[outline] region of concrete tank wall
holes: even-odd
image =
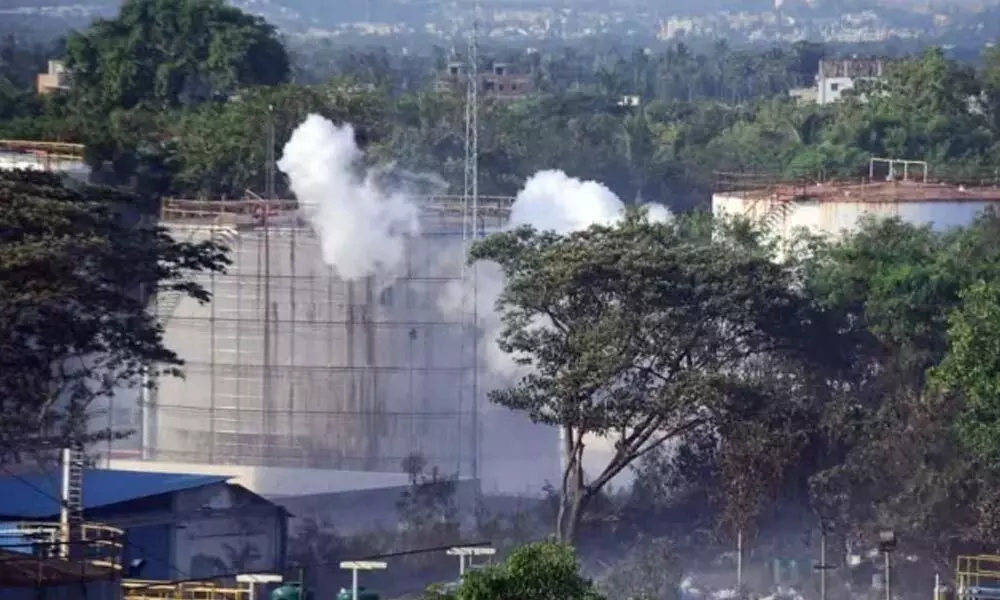
[[[912,224],[929,225],[940,230],[969,224],[975,217],[991,206],[1000,208],[1000,200],[979,200],[974,198],[950,200],[911,200],[871,202],[838,200],[786,200],[773,196],[747,196],[716,194],[713,198],[713,215],[743,216],[755,220],[767,220],[771,231],[776,234],[785,237],[793,235],[798,229],[805,228],[817,234],[836,235],[856,229],[861,220],[867,216],[892,218],[897,217]]]
[[[445,473],[481,478],[485,489],[528,491],[555,479],[558,462],[555,433],[507,410],[487,405],[484,390],[476,390],[474,345],[478,336],[467,314],[442,314],[437,301],[461,281],[464,247],[461,237],[450,233],[425,235],[410,242],[407,265],[398,281],[341,281],[322,263],[319,242],[307,228],[287,227],[278,229],[198,228],[174,232],[179,239],[214,239],[231,245],[233,264],[227,274],[201,278],[215,300],[203,306],[191,299],[162,294],[157,309],[166,324],[165,343],[186,361],[185,379],[161,379],[144,422],[147,458],[158,460],[389,472],[398,471],[403,458],[417,452]]]
[[[49,171],[62,173],[81,181],[88,182],[90,175],[90,168],[82,161],[75,160],[53,159],[47,160],[43,157],[38,157],[28,154],[12,152],[0,152],[0,170],[30,170]]]

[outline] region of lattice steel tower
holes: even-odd
[[[463,237],[466,254],[471,247],[471,242],[480,237],[482,232],[479,222],[478,153],[478,94],[479,88],[478,65],[478,6],[468,46],[466,74],[465,151],[463,205]],[[472,312],[466,317],[472,328],[472,352],[473,356],[471,410],[472,479],[480,478],[480,432],[478,330],[478,270],[476,266],[466,269],[463,265],[464,307]],[[470,336],[463,336],[464,341]]]

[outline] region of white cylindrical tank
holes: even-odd
[[[171,228],[176,239],[212,239],[230,246],[233,263],[225,275],[202,276],[200,281],[214,296],[208,305],[165,292],[158,297],[156,310],[165,325],[165,344],[185,360],[185,378],[161,378],[149,406],[146,456],[152,460],[390,472],[399,470],[402,459],[416,452],[444,473],[481,479],[484,489],[524,491],[552,480],[558,474],[555,434],[506,409],[490,408],[476,376],[476,332],[469,314],[443,312],[439,302],[461,284],[466,246],[460,230],[424,228],[425,234],[410,241],[405,268],[396,281],[341,280],[323,263],[320,241],[307,227],[198,226]]]
[[[960,186],[900,181],[856,184],[832,183],[817,184],[806,187],[774,187],[768,189],[724,192],[713,195],[713,214],[745,217],[763,224],[773,234],[787,238],[801,228],[817,234],[835,235],[854,230],[865,217],[897,217],[907,222],[919,225],[929,225],[938,230],[967,225],[987,208],[1000,206],[1000,188],[967,188]]]
[[[0,170],[24,170],[47,171],[65,174],[77,180],[85,182],[89,180],[90,174],[90,167],[84,161],[62,158],[54,158],[29,153],[0,151]]]

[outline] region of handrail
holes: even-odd
[[[83,144],[60,142],[25,140],[0,139],[0,149],[22,152],[36,152],[48,155],[50,157],[60,157],[79,160],[84,157],[85,146]]]
[[[0,549],[18,552],[10,549],[28,549],[30,555],[43,559],[61,556],[68,560],[84,561],[92,566],[115,571],[122,571],[122,556],[125,544],[125,532],[120,528],[96,522],[85,522],[74,525],[74,538],[64,542],[62,525],[58,523],[25,521],[10,523],[0,529]]]

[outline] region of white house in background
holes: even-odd
[[[860,81],[881,79],[885,74],[885,70],[890,61],[885,59],[877,58],[859,58],[855,57],[846,59],[825,59],[820,62],[819,69],[816,77],[817,85],[816,103],[821,104],[827,104],[840,100],[844,92],[853,88]]]

